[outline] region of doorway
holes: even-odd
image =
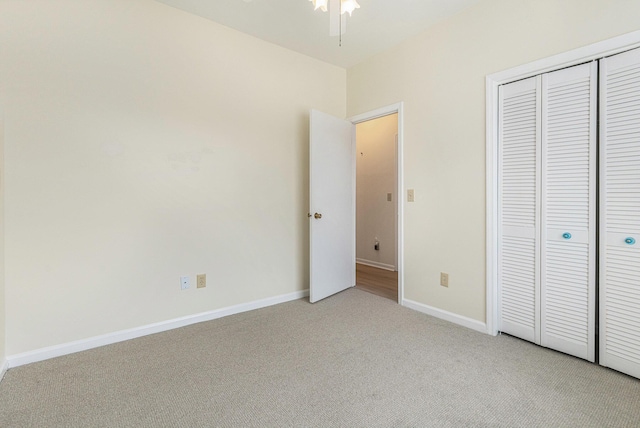
[[[400,196],[403,192],[403,103],[401,102],[349,118],[345,120],[312,109],[310,113],[310,160],[309,175],[310,201],[307,216],[310,222],[309,302],[314,303],[356,285],[356,126],[361,123],[391,115],[396,115],[397,135],[395,149],[395,190],[383,194],[391,193],[391,204],[395,206],[395,271],[397,271],[397,303],[404,305],[403,285],[404,281],[403,268],[403,220],[404,204]]]
[[[356,288],[398,302],[398,205],[399,198],[398,185],[398,112],[356,123]]]

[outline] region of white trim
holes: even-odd
[[[9,367],[8,362],[5,358],[0,366],[0,382],[2,381]]]
[[[503,84],[548,72],[599,59],[603,57],[612,55],[636,48],[640,46],[640,30],[606,40],[566,52],[542,59],[530,63],[492,74],[486,77],[499,84]]]
[[[488,333],[494,335],[498,334],[497,283],[497,262],[498,240],[497,231],[498,213],[497,209],[498,185],[497,165],[498,143],[497,133],[498,127],[498,86],[562,68],[571,66],[623,52],[640,46],[640,31],[635,31],[630,33],[526,64],[486,76],[486,208],[486,320]]]
[[[395,199],[396,199],[394,206],[394,216],[395,214],[394,223],[395,231],[399,230],[398,226],[399,220],[398,214],[399,206],[399,201],[397,201],[403,197],[399,194],[397,194]],[[399,263],[398,254],[398,250],[399,246],[398,241],[399,237],[397,232],[396,234],[395,239],[395,249],[394,270],[398,270]],[[398,163],[396,159],[395,169],[394,167],[395,185],[396,189],[398,189]],[[396,128],[395,140],[394,143],[394,149],[397,158],[399,152],[398,147],[398,133]]]
[[[404,189],[404,102],[397,104],[398,120],[397,166],[397,219],[397,237],[398,243],[397,250],[398,292],[398,302],[404,302],[404,208],[405,204]]]
[[[348,119],[355,124],[363,122],[396,113],[398,114],[397,129],[398,133],[397,154],[396,158],[397,162],[397,195],[396,199],[397,209],[397,255],[398,287],[398,301],[402,306],[404,303],[404,203],[404,167],[403,158],[404,136],[404,102],[389,105],[361,114],[353,116]]]
[[[391,265],[374,261],[367,260],[358,258],[356,258],[356,263],[368,266],[386,270],[390,271],[394,271],[396,270],[394,265]]]
[[[365,113],[353,116],[347,120],[355,124],[372,120],[382,117],[390,115],[395,113],[399,113],[403,103],[398,103],[382,107]]]
[[[497,288],[498,256],[498,180],[498,152],[497,148],[498,134],[498,117],[497,104],[499,99],[498,90],[499,85],[487,75],[486,82],[486,182],[486,289],[486,323],[488,333],[495,336],[498,332],[498,292]]]
[[[487,325],[477,320],[466,317],[450,312],[410,300],[405,300],[402,305],[417,311],[455,324],[483,333],[487,334]]]
[[[352,233],[353,231],[352,240],[352,251],[351,258],[353,265],[351,283],[354,288],[356,284],[356,274],[355,263],[357,259],[357,237],[356,233],[357,223],[357,197],[356,199],[357,190],[356,186],[357,174],[356,166],[357,162],[357,143],[356,124],[352,122],[351,129],[351,159],[352,163],[351,168],[351,178],[352,200]]]
[[[62,344],[43,348],[19,354],[8,356],[5,364],[5,368],[12,368],[27,364],[74,353],[136,338],[166,331],[194,324],[266,307],[303,298],[309,295],[308,289],[287,294],[272,297],[192,315],[187,316],[120,331]]]

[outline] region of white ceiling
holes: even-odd
[[[327,62],[346,68],[354,65],[392,46],[413,35],[479,1],[480,0],[358,0],[361,7],[354,12],[352,17],[347,17],[347,33],[343,35],[341,48],[337,37],[329,37],[329,14],[319,10],[314,12],[312,3],[307,0],[156,0],[166,4],[203,17],[264,40]]]

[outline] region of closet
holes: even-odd
[[[498,161],[498,306],[500,331],[591,361],[596,359],[596,302],[599,297],[599,363],[640,377],[640,245],[635,242],[640,236],[640,49],[503,85],[499,88]]]

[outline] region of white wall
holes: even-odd
[[[2,97],[6,97],[5,137],[6,353],[10,355],[308,288],[308,110],[313,107],[342,118],[346,115],[346,71],[254,38],[150,0],[35,0],[0,2],[0,53]],[[193,285],[196,273],[207,273],[207,288],[197,290]],[[179,276],[191,275],[192,289],[180,292]]]
[[[484,0],[450,19],[386,52],[348,70],[348,116],[354,115],[404,100],[404,168],[405,188],[415,188],[417,202],[405,204],[404,292],[407,299],[481,321],[485,319],[485,75],[640,29],[640,2],[633,0]],[[440,271],[450,273],[450,288],[439,287]]]
[[[358,260],[383,267],[395,269],[396,261],[396,225],[395,221],[397,193],[396,176],[396,155],[397,113],[369,121],[360,123],[356,125],[356,238],[356,256]],[[379,251],[374,250],[376,236],[380,244]],[[387,201],[387,193],[392,193],[392,201]]]

